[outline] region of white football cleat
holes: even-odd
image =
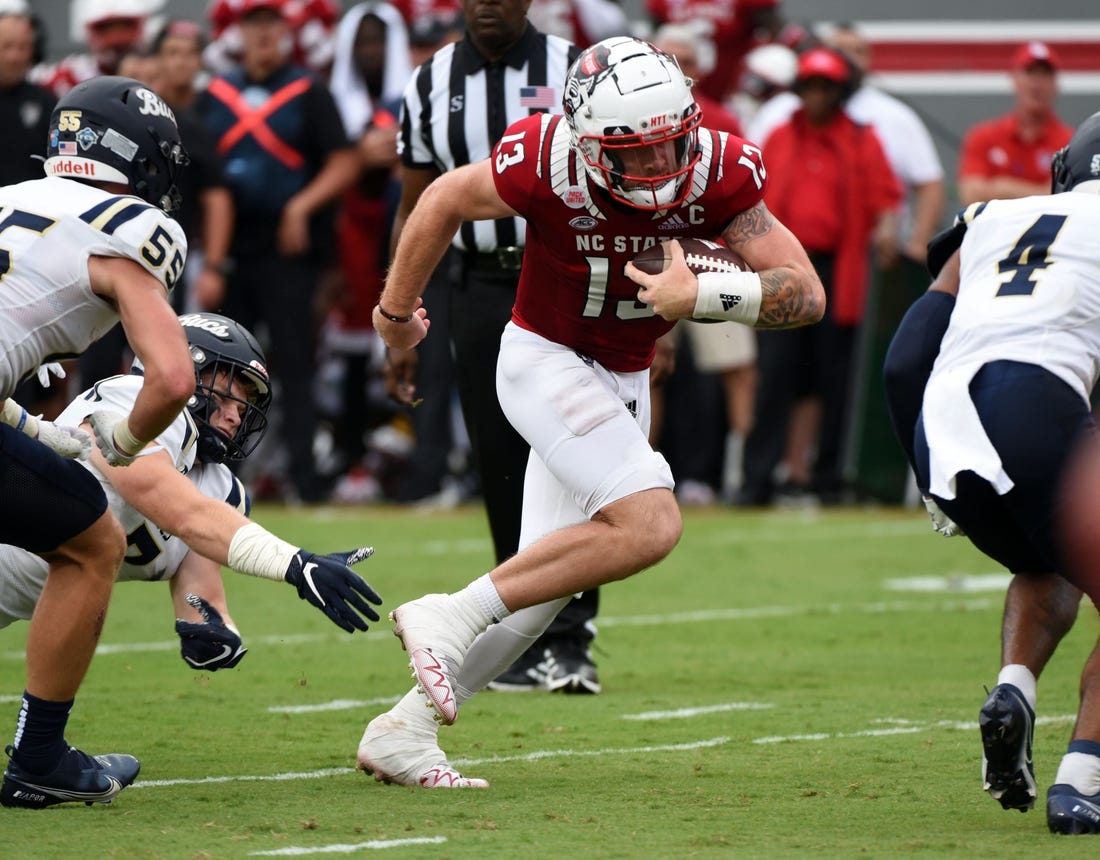
[[[430,594],[395,608],[389,616],[395,625],[394,632],[409,655],[412,674],[420,689],[427,697],[438,721],[447,725],[453,724],[457,717],[458,703],[455,696],[453,684],[467,651],[481,630],[477,628],[475,620],[468,618],[450,594]]]
[[[373,719],[367,726],[358,749],[357,768],[375,777],[380,782],[428,788],[488,788],[489,784],[485,779],[463,777],[447,760],[445,753],[439,748],[435,732],[431,729],[420,728],[387,712]]]

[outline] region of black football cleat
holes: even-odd
[[[30,774],[13,761],[9,761],[0,788],[0,804],[6,807],[19,807],[37,809],[68,802],[100,803],[109,804],[122,790],[133,782],[140,770],[140,761],[126,754],[89,755],[71,746],[55,768],[47,774]],[[6,751],[10,757],[13,749],[9,746]]]
[[[1032,750],[1034,727],[1034,713],[1019,689],[1012,684],[998,684],[989,694],[980,711],[979,722],[983,748],[983,788],[1007,810],[1014,808],[1024,813],[1034,806],[1037,790],[1032,759]]]
[[[587,644],[575,639],[562,639],[551,643],[546,650],[545,659],[541,666],[546,678],[545,685],[550,692],[559,692],[571,694],[599,694],[602,688],[597,673],[597,668],[591,657]]]
[[[1055,834],[1068,835],[1093,834],[1100,833],[1100,795],[1086,796],[1077,791],[1073,786],[1066,784],[1055,784],[1048,790],[1047,803],[1047,820],[1049,829]]]
[[[537,643],[530,647],[505,670],[487,685],[490,690],[512,692],[523,692],[537,690],[546,690],[546,677],[544,664],[544,649]]]

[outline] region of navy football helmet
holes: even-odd
[[[181,141],[173,112],[151,89],[135,79],[116,76],[101,76],[79,84],[59,100],[51,116],[44,171],[49,175],[88,181],[120,183],[127,185],[133,194],[169,213],[178,209],[182,199],[176,183],[180,172],[189,160]]]
[[[256,339],[245,327],[222,315],[204,312],[181,315],[179,319],[187,338],[196,374],[196,391],[186,405],[199,431],[197,454],[201,461],[219,463],[229,460],[242,460],[259,444],[268,426],[267,413],[272,401],[271,387],[264,354]],[[210,425],[209,419],[219,404],[215,398],[234,400],[243,408],[240,425],[232,438]],[[242,380],[249,393],[246,401],[229,393],[234,380]]]
[[[1052,161],[1052,193],[1059,193],[1073,189],[1086,182],[1100,181],[1100,111],[1090,116],[1080,124],[1067,145],[1054,154]]]

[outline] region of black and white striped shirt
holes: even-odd
[[[561,101],[566,72],[581,49],[558,37],[544,34],[529,24],[520,40],[497,62],[488,62],[467,38],[443,47],[417,69],[405,90],[402,106],[399,148],[404,165],[416,168],[435,168],[442,172],[487,158],[510,124],[530,114],[541,112],[561,113]],[[492,221],[464,222],[453,242],[459,250],[484,253],[524,244],[525,222],[519,217]]]

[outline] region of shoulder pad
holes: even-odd
[[[981,213],[987,205],[984,201],[972,204],[958,212],[953,221],[952,226],[936,234],[928,243],[927,256],[927,267],[933,278],[937,277],[947,261],[960,247],[968,227]]]
[[[187,252],[187,241],[181,225],[167,214],[153,206],[148,205],[118,226],[110,235],[110,244],[123,256],[134,259],[162,283],[168,291],[174,287],[182,272]]]
[[[252,501],[250,495],[239,478],[234,475],[232,477],[232,486],[225,500],[230,505],[235,508],[246,517],[251,515]]]

